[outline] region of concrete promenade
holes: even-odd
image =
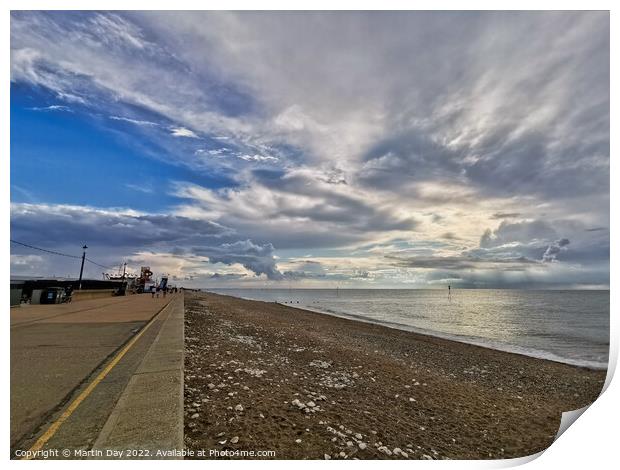
[[[148,458],[170,458],[164,455],[157,455],[158,451],[181,451],[183,447],[183,429],[184,311],[183,297],[179,297],[166,308],[165,319],[158,334],[137,370],[133,375],[93,447],[107,452],[111,450],[123,451],[129,448],[145,451]]]
[[[175,392],[182,405],[183,294],[179,294],[152,299],[150,295],[137,295],[124,297],[86,300],[74,304],[29,306],[11,309],[11,447],[13,451],[34,448],[91,449],[126,390],[137,370],[158,369],[158,357],[169,364],[180,364],[181,385]],[[160,415],[154,400],[165,387],[155,386],[150,392],[151,416]],[[173,323],[167,321],[172,310],[180,320],[181,330],[170,327]],[[171,399],[172,392],[169,386],[165,392],[167,401]],[[182,431],[182,407],[178,411]],[[167,355],[161,352],[169,348]],[[160,347],[153,348],[155,341]]]

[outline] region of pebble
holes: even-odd
[[[233,444],[235,444],[239,442],[239,438],[240,437],[236,436],[234,437],[229,441]]]
[[[298,407],[299,409],[303,409],[306,408],[306,405],[299,400],[300,399],[296,399],[292,401],[291,404]]]
[[[295,441],[296,443],[300,443],[303,441],[300,439],[296,439]]]
[[[324,460],[330,460],[331,458],[332,457],[328,454],[324,454]]]
[[[383,446],[381,446],[377,449],[381,452],[382,452],[387,455],[390,456],[392,455],[392,451],[390,451],[387,447]]]
[[[244,407],[240,404],[239,404],[235,406],[235,411],[242,412],[244,409]]]
[[[191,419],[195,419],[199,417],[199,413],[195,413],[191,415]]]
[[[362,450],[366,449],[367,445],[367,444],[363,442],[359,442],[361,443],[358,443],[358,447]]]
[[[356,433],[355,436],[356,439],[360,440],[364,437],[359,433]]]

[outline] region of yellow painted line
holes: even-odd
[[[22,460],[30,460],[36,451],[41,450],[46,443],[52,438],[61,426],[72,414],[79,406],[92,392],[95,388],[109,373],[118,363],[130,349],[148,329],[154,322],[159,315],[174,299],[171,299],[129,342],[96,377],[71,403],[55,422],[51,424],[49,428],[39,438],[29,450],[26,457],[23,457]]]

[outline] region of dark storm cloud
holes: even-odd
[[[211,247],[194,247],[193,252],[198,255],[208,257],[211,263],[220,263],[228,265],[239,264],[258,275],[265,274],[269,279],[276,280],[280,280],[283,276],[276,266],[276,260],[274,256],[274,248],[272,244],[259,245],[255,244],[249,240],[244,240]]]
[[[489,229],[485,231],[480,240],[480,248],[491,248],[516,242],[523,243],[529,243],[537,241],[541,241],[550,240],[558,238],[557,231],[547,222],[543,220],[535,220],[511,223],[503,221],[497,229],[493,231]]]
[[[305,196],[311,201],[311,205],[300,205],[292,204],[280,207],[272,215],[276,217],[280,216],[304,218],[312,221],[334,223],[342,226],[348,233],[399,230],[414,230],[418,222],[413,217],[399,218],[389,211],[378,207],[366,200],[339,192],[327,187],[317,184],[317,179],[332,185],[333,172],[277,172],[260,170],[254,172],[257,182],[274,191],[279,191],[293,197],[298,196]]]
[[[433,141],[429,137],[413,130],[401,134],[382,141],[369,151],[363,158],[364,164],[359,175],[360,182],[371,187],[387,189],[394,188],[416,181],[426,181],[458,174],[462,167],[459,162],[463,155],[450,150],[444,146]]]
[[[558,262],[578,264],[583,269],[589,265],[596,266],[601,266],[609,263],[609,249],[610,243],[607,231],[598,231],[590,232],[586,230],[582,222],[569,220],[548,221],[544,220],[532,220],[523,222],[509,223],[504,220],[496,230],[487,229],[481,237],[479,247],[463,251],[470,255],[482,257],[489,256],[516,257],[520,256],[540,262]]]
[[[543,255],[542,262],[552,262],[556,261],[557,257],[562,251],[566,246],[570,244],[570,242],[567,238],[563,238],[549,245]]]
[[[181,244],[201,240],[215,240],[231,233],[231,230],[217,223],[166,214],[145,214],[126,211],[101,210],[82,206],[57,206],[26,204],[12,204],[11,209],[11,237],[30,244],[56,247],[71,245],[80,246],[85,242],[95,245],[121,247],[146,247],[161,244]]]
[[[496,136],[488,136],[490,141],[481,143],[482,148],[474,148],[470,151],[483,155],[472,164],[463,164],[461,169],[467,178],[484,193],[494,195],[537,194],[543,197],[554,198],[574,197],[576,193],[585,194],[607,193],[609,189],[608,157],[609,153],[608,142],[601,142],[592,148],[582,149],[576,142],[575,147],[564,148],[561,157],[554,148],[556,144],[548,136],[538,132],[533,132],[508,141],[500,141],[506,138],[506,133],[502,132]],[[588,178],[584,178],[583,171],[588,167]]]
[[[242,279],[247,276],[245,274],[227,273],[223,274],[219,273],[213,273],[212,275],[208,276],[209,279],[216,280],[220,280],[224,281],[229,280],[237,280]]]
[[[582,288],[586,286],[593,286],[604,288],[609,284],[609,278],[604,266],[595,265],[579,270],[573,270],[558,272],[548,272],[548,270],[541,272],[489,270],[455,271],[441,270],[428,271],[427,279],[430,284],[438,284],[442,286],[449,284],[453,287],[462,288],[533,289],[539,289],[543,286],[549,289]]]
[[[537,262],[523,257],[513,258],[483,257],[466,256],[425,256],[401,257],[389,255],[385,257],[394,262],[394,266],[423,269],[433,269],[453,270],[458,271],[485,268],[489,269],[491,268],[499,270],[521,271],[525,269],[525,265],[529,265]]]
[[[281,279],[282,275],[276,268],[273,244],[257,245],[248,240],[239,240],[228,243],[221,243],[226,240],[235,240],[231,230],[213,222],[164,214],[143,214],[124,211],[117,212],[77,206],[58,206],[23,204],[12,204],[11,235],[13,239],[36,246],[56,250],[63,247],[71,247],[71,253],[85,242],[102,260],[109,255],[115,262],[135,250],[160,249],[177,256],[186,257],[193,254],[208,257],[211,263],[240,264],[257,275],[265,274],[271,279]],[[14,245],[14,253],[32,252]],[[190,251],[182,246],[194,246]]]
[[[570,283],[581,285],[591,283],[604,286],[609,282],[609,240],[605,232],[587,232],[581,222],[561,220],[554,221],[540,220],[531,220],[512,223],[503,220],[496,230],[487,229],[481,237],[479,247],[467,249],[453,255],[437,254],[421,254],[414,256],[406,256],[397,254],[387,255],[386,259],[395,266],[424,270],[428,282],[449,282],[462,287],[532,287],[537,285],[560,286]],[[558,236],[558,233],[569,234],[571,238]],[[562,268],[570,265],[569,269]]]

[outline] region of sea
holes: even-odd
[[[490,289],[452,289],[450,296],[446,290],[428,289],[405,290],[401,289],[223,289],[203,289],[201,290],[248,299],[280,303],[323,313],[420,333],[505,351],[596,369],[607,369],[610,334],[610,296],[608,290],[522,290]]]

